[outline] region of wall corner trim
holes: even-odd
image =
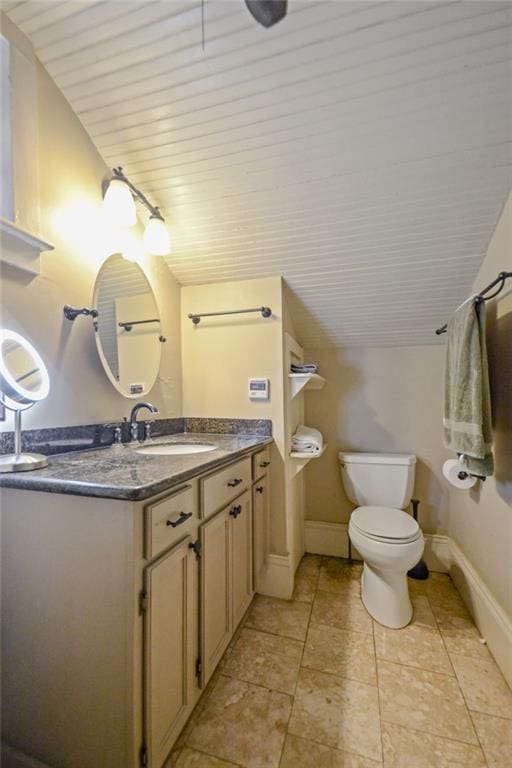
[[[291,599],[294,587],[294,574],[291,559],[289,555],[271,554],[267,555],[266,567],[259,580],[257,592],[262,595],[284,599]]]

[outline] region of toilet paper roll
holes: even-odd
[[[455,487],[461,489],[469,489],[473,487],[478,479],[469,475],[463,479],[459,478],[459,474],[467,471],[460,463],[458,460],[452,459],[453,460],[448,460],[443,464],[442,471],[445,478]]]

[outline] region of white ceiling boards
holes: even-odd
[[[166,260],[183,285],[282,274],[293,292],[298,335],[306,346],[419,344],[436,342],[434,331],[465,296],[477,272],[511,182],[511,87],[512,5],[504,2],[289,2],[287,18],[268,30],[257,24],[241,0],[208,0],[204,5],[205,49],[201,46],[201,2],[135,0],[128,2],[3,2],[10,19],[32,39],[37,53],[70,102],[109,165],[119,165],[162,209],[173,234],[174,251]]]

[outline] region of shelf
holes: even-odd
[[[311,460],[320,458],[325,452],[328,446],[324,443],[322,450],[317,453],[309,453],[290,452],[290,458],[294,460],[293,465],[293,474],[295,475],[302,471],[306,465]]]
[[[292,399],[304,389],[318,390],[323,388],[326,382],[324,378],[318,374],[289,373],[289,378],[291,382],[291,387]]]
[[[37,275],[40,273],[39,264],[39,260],[41,252],[53,250],[54,246],[25,229],[6,219],[0,217],[1,261],[11,266],[33,275]]]

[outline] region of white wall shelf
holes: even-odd
[[[30,274],[37,275],[41,272],[39,262],[41,252],[53,250],[54,246],[25,229],[4,218],[0,218],[0,261]]]
[[[322,450],[316,453],[294,452],[290,452],[290,458],[294,460],[293,465],[293,471],[294,475],[295,475],[302,471],[306,465],[311,460],[320,458],[325,452],[328,446],[324,443]]]
[[[291,395],[293,399],[296,396],[304,389],[314,389],[318,390],[323,388],[326,382],[326,381],[321,375],[315,374],[289,373],[289,378],[291,382]]]

